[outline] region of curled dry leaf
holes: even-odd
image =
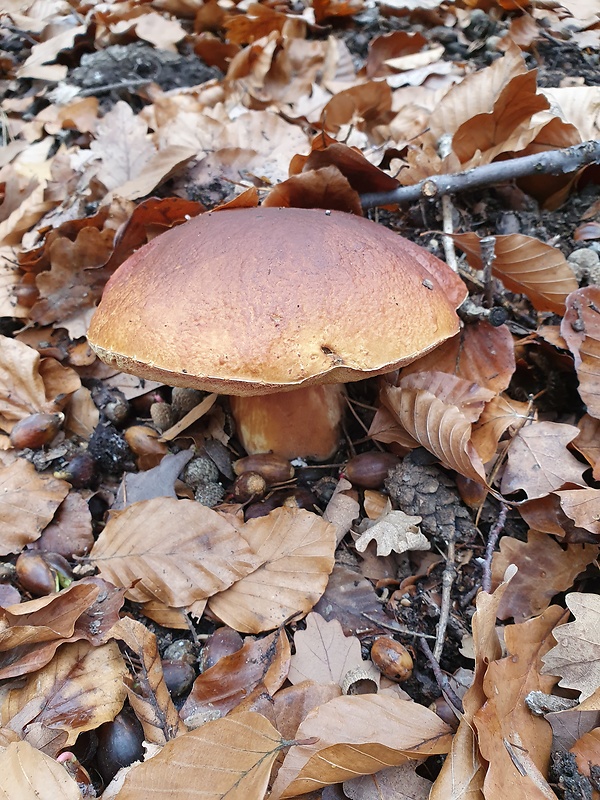
[[[520,234],[495,236],[494,260],[492,266],[492,273],[500,279],[509,290],[525,294],[536,310],[564,314],[566,297],[577,288],[577,280],[571,267],[560,250],[542,242],[538,239]],[[469,263],[475,269],[482,269],[481,248],[481,240],[475,233],[453,234],[453,239],[460,248],[466,252]]]
[[[473,427],[472,436],[472,441],[483,462],[487,463],[494,455],[502,435],[511,427],[518,429],[530,418],[529,414],[530,410],[528,403],[520,402],[512,399],[505,394],[501,394],[491,399],[486,405],[480,417]]]
[[[41,551],[57,553],[68,559],[78,556],[85,556],[94,544],[91,513],[87,502],[81,494],[71,491],[65,498],[58,508],[52,520],[44,529],[37,543]]]
[[[70,486],[66,482],[47,475],[39,474],[31,463],[19,458],[7,467],[0,468],[0,555],[19,552],[28,544],[38,539],[43,530],[51,521],[58,508],[69,493]]]
[[[483,464],[471,441],[472,425],[462,412],[454,405],[448,405],[425,389],[406,389],[394,387],[386,388],[386,403],[393,411],[401,424],[416,441],[436,456],[443,465],[479,483],[485,483],[485,472]]]
[[[574,357],[576,370],[579,381],[579,394],[587,406],[588,414],[595,418],[600,418],[600,287],[593,285],[572,292],[567,299],[567,309],[561,324],[561,333]]]
[[[339,683],[315,683],[309,679],[291,686],[283,688],[276,693],[273,699],[273,710],[277,728],[284,738],[290,740],[294,738],[300,724],[312,710],[334,698],[340,696],[342,692]]]
[[[366,665],[362,658],[360,640],[355,636],[346,636],[337,620],[326,621],[319,613],[310,613],[306,618],[306,630],[296,630],[294,637],[295,652],[291,659],[288,679],[293,685],[309,680],[319,684],[341,684],[349,671]]]
[[[162,745],[186,730],[173,703],[164,679],[163,669],[155,635],[144,624],[125,616],[113,627],[111,634],[116,638],[121,639],[136,656],[134,663],[134,677],[128,673],[123,678],[130,704],[143,727],[145,740],[154,744]]]
[[[17,421],[37,412],[45,412],[52,413],[59,410],[66,402],[70,394],[80,387],[81,383],[75,372],[69,368],[62,367],[55,359],[48,358],[42,361],[38,352],[22,342],[0,335],[0,429],[9,432]],[[55,400],[59,394],[64,396],[58,405]]]
[[[484,704],[486,700],[483,684],[488,664],[501,657],[502,650],[496,629],[497,609],[514,575],[514,571],[492,594],[482,591],[476,597],[476,611],[472,619],[473,645],[475,664],[475,672],[471,685],[463,696],[463,712],[458,729],[452,741],[451,749],[433,786],[430,796],[431,800],[443,800],[482,797],[482,788],[487,766],[481,756],[477,743],[473,722],[474,716]]]
[[[451,338],[429,353],[402,369],[402,377],[412,373],[419,373],[425,371],[441,371],[458,377],[496,393],[504,391],[508,386],[515,369],[515,358],[513,337],[507,327],[494,327],[484,320],[464,325],[458,336]]]
[[[553,596],[570,588],[577,576],[598,557],[598,547],[587,545],[568,545],[565,550],[553,539],[546,534],[530,529],[526,543],[507,536],[503,537],[500,543],[500,551],[494,554],[492,565],[492,578],[496,585],[500,583],[509,565],[514,564],[518,567],[518,571],[511,581],[500,604],[497,615],[499,619],[514,618],[515,622],[521,622],[539,614],[548,607]]]
[[[390,619],[382,609],[381,602],[371,582],[365,578],[358,572],[342,565],[336,565],[332,572],[326,590],[315,609],[325,620],[338,619],[346,635],[353,635],[356,630],[366,633],[379,633],[385,626],[390,624]]]
[[[216,512],[193,501],[168,498],[156,498],[134,504],[109,520],[90,553],[90,559],[99,569],[102,576],[117,586],[126,588],[126,596],[137,602],[157,599],[176,607],[184,606],[223,590],[256,568],[262,561],[252,553],[248,545],[231,524]]]
[[[575,426],[544,421],[533,423],[522,428],[513,439],[508,450],[508,459],[501,485],[502,494],[509,494],[521,490],[527,494],[528,499],[541,498],[568,483],[585,486],[582,476],[586,468],[567,450],[567,446],[578,434],[578,430]]]
[[[222,658],[213,666],[203,672],[195,681],[191,692],[180,713],[186,724],[194,727],[206,720],[218,716],[224,716],[237,706],[251,692],[259,685],[264,686],[267,692],[272,695],[283,685],[289,672],[290,658],[290,647],[286,634],[282,631],[277,631],[272,634],[259,640],[247,639],[243,647],[232,654]]]
[[[564,615],[563,608],[552,606],[541,615],[521,624],[508,626],[504,630],[507,656],[489,664],[482,684],[487,701],[474,717],[480,751],[489,764],[483,787],[484,796],[490,797],[492,792],[504,797],[553,798],[553,792],[546,781],[552,742],[552,731],[545,719],[532,715],[523,698],[531,691],[550,692],[554,683],[554,678],[541,676],[542,659],[553,644],[552,632]]]
[[[484,408],[485,404],[495,396],[495,391],[480,386],[477,384],[439,370],[431,371],[424,370],[410,375],[402,375],[398,385],[402,389],[426,389],[447,405],[455,405],[471,423],[477,422]]]
[[[75,780],[70,776],[62,765],[26,742],[22,741],[9,744],[0,754],[0,774],[2,774],[2,783],[0,787],[0,800],[57,800],[81,800],[81,793]]]
[[[393,551],[397,553],[419,550],[427,550],[431,547],[430,543],[419,527],[422,517],[408,515],[400,510],[393,510],[387,512],[368,527],[355,541],[355,547],[360,552],[364,552],[371,541],[376,541],[378,556],[387,556]]]
[[[289,749],[273,785],[271,799],[276,800],[293,797],[319,787],[330,785],[361,775],[372,774],[388,766],[397,766],[412,759],[436,753],[448,752],[451,741],[450,728],[430,710],[414,702],[381,695],[363,695],[337,697],[313,710],[301,724],[296,735],[299,740],[315,738],[316,742]]]
[[[544,665],[543,674],[560,676],[559,686],[580,691],[580,703],[595,694],[600,686],[600,597],[590,593],[570,592],[566,598],[566,603],[576,620],[557,627],[552,633],[557,643],[543,658]]]
[[[266,718],[255,712],[244,712],[227,718],[210,722],[167,743],[159,753],[145,763],[134,766],[128,774],[118,796],[119,800],[146,800],[150,795],[157,800],[187,800],[199,791],[206,800],[258,800],[265,795],[272,765],[284,743],[276,730]]]
[[[336,543],[339,544],[347,533],[349,532],[355,519],[360,516],[360,505],[358,501],[356,492],[353,489],[352,484],[344,477],[340,477],[323,515],[323,519],[333,524],[336,529]]]
[[[2,706],[2,725],[16,730],[23,736],[30,724],[41,724],[50,729],[66,731],[69,738],[62,744],[63,748],[72,746],[81,732],[95,729],[104,722],[112,721],[120,710],[126,697],[126,692],[123,680],[129,673],[115,640],[96,648],[83,640],[63,646],[47,666],[28,677],[24,685],[10,690]]]
[[[210,611],[232,628],[245,633],[257,633],[275,628],[296,613],[304,615],[311,610],[323,593],[334,564],[334,554],[336,546],[336,527],[310,511],[285,507],[273,510],[269,515],[249,520],[241,529],[241,533],[262,566],[239,580],[232,586],[209,600]]]

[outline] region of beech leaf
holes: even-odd
[[[271,800],[287,798],[361,775],[372,774],[388,766],[397,766],[410,760],[435,753],[448,753],[451,741],[450,728],[430,710],[412,701],[397,699],[389,695],[338,696],[313,710],[300,725],[296,734],[298,740],[317,739],[314,743],[289,749],[272,788]]]
[[[334,564],[334,553],[336,546],[336,527],[314,513],[301,509],[284,507],[272,511],[269,515],[249,520],[240,531],[262,565],[252,573],[242,578],[229,589],[211,598],[209,602],[210,610],[226,624],[241,632],[256,633],[275,628],[298,611],[303,615],[310,611],[323,593]]]
[[[579,383],[579,394],[587,406],[588,414],[595,418],[600,418],[600,287],[593,285],[574,291],[567,299],[567,309],[561,324],[561,332],[575,358],[575,366]]]
[[[0,788],[0,800],[54,800],[81,800],[81,794],[78,785],[61,764],[24,741],[9,743],[4,751],[0,751],[0,773],[2,777]]]
[[[231,524],[215,511],[193,501],[162,497],[136,503],[110,518],[90,553],[90,559],[99,569],[103,577],[117,586],[127,588],[126,597],[139,603],[155,598],[176,607],[184,606],[223,590],[257,567],[262,562],[251,551],[248,545]]]
[[[205,800],[258,800],[264,797],[274,759],[285,743],[267,719],[256,712],[246,712],[210,722],[167,743],[159,753],[149,760],[131,768],[118,795],[119,800],[146,800],[150,796],[156,800],[186,800],[200,793]]]

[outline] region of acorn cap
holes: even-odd
[[[354,381],[391,371],[413,360],[459,332],[459,320],[455,311],[468,292],[459,277],[431,253],[368,219],[341,212],[316,209],[261,207],[207,212],[163,233],[126,260],[111,277],[89,329],[88,340],[99,357],[120,370],[175,386],[186,386],[225,394],[242,395],[267,394],[315,384]]]

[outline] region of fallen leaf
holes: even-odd
[[[356,630],[366,633],[378,633],[386,630],[386,626],[390,624],[390,618],[384,613],[381,602],[371,582],[361,576],[359,572],[342,565],[336,565],[332,572],[326,589],[322,597],[313,609],[327,620],[338,619],[345,635],[353,635]]]
[[[310,611],[323,593],[333,566],[336,543],[336,531],[334,526],[312,512],[283,506],[265,516],[250,520],[239,530],[261,565],[247,576],[242,576],[226,591],[221,591],[209,600],[209,610],[227,625],[241,632],[256,633],[275,628],[297,613],[303,615]]]
[[[367,663],[362,660],[360,640],[354,636],[345,636],[338,620],[327,621],[317,613],[312,612],[306,618],[306,629],[296,631],[294,638],[295,652],[291,659],[288,679],[293,685],[305,681],[312,681],[318,684],[337,684],[341,686],[348,672]]]
[[[183,800],[200,791],[206,800],[246,800],[263,798],[266,791],[272,764],[284,743],[276,730],[266,718],[255,712],[245,712],[228,718],[209,722],[199,729],[186,733],[171,741],[154,757],[130,770],[118,795],[119,800],[147,800],[149,795],[158,800]]]
[[[501,279],[507,289],[526,295],[534,307],[539,311],[549,311],[559,314],[564,314],[566,297],[577,288],[577,281],[573,270],[560,250],[542,242],[538,239],[520,234],[494,236],[494,259],[492,263],[492,274]],[[469,263],[474,269],[482,269],[481,240],[475,233],[454,234],[452,238],[460,248],[466,252]]]
[[[540,498],[569,483],[585,485],[582,477],[585,467],[565,448],[578,434],[578,429],[571,425],[543,421],[535,422],[520,429],[511,442],[508,452],[507,465],[502,479],[501,490],[503,494],[510,494],[520,490],[524,491],[529,499]]]
[[[571,293],[567,299],[567,308],[561,324],[561,333],[574,357],[576,370],[579,381],[579,393],[587,408],[588,414],[595,418],[600,418],[600,286],[588,286]]]
[[[387,768],[370,775],[345,781],[343,785],[344,795],[352,800],[427,800],[432,785],[430,781],[422,777],[415,772],[416,762],[412,761],[396,767]]]
[[[271,797],[275,800],[293,797],[313,789],[337,783],[361,775],[372,774],[387,766],[397,766],[420,756],[448,752],[451,740],[450,729],[433,712],[414,702],[381,695],[363,695],[337,697],[313,710],[301,724],[296,735],[299,740],[315,738],[315,743],[293,748],[287,754],[272,787]]]
[[[143,728],[145,740],[154,744],[163,745],[186,730],[173,703],[164,679],[163,669],[155,635],[144,624],[125,616],[111,629],[111,635],[123,641],[136,657],[132,664],[133,676],[128,671],[124,679],[130,704]]]
[[[540,614],[548,607],[553,596],[570,588],[577,576],[598,557],[598,548],[590,545],[568,545],[565,550],[549,535],[530,529],[526,543],[506,536],[501,539],[499,552],[494,553],[492,564],[492,574],[493,582],[498,585],[510,564],[515,564],[518,569],[503,597],[497,612],[498,618],[503,620],[513,616],[515,622],[520,622]]]
[[[372,540],[376,542],[378,556],[387,556],[393,551],[400,554],[409,551],[430,549],[431,545],[426,536],[420,531],[419,524],[423,517],[406,515],[402,510],[393,510],[388,512],[371,524],[355,541],[355,547],[360,552],[364,552]]]
[[[285,739],[290,740],[294,738],[301,723],[312,710],[322,705],[335,697],[339,697],[343,693],[338,683],[316,683],[310,680],[306,680],[288,687],[280,689],[273,698],[273,709],[277,728]]]
[[[585,457],[589,464],[593,466],[593,476],[594,480],[600,480],[600,420],[598,420],[588,414],[584,414],[577,423],[580,433],[573,442],[573,447]]]
[[[501,438],[506,431],[512,428],[518,429],[531,419],[529,404],[511,399],[504,393],[491,399],[486,405],[481,415],[473,427],[471,440],[483,462],[487,463],[495,454]]]
[[[83,640],[62,647],[48,665],[28,677],[24,685],[10,690],[2,706],[2,725],[16,730],[23,736],[31,724],[41,724],[52,730],[63,730],[69,735],[61,747],[65,748],[73,746],[79,734],[96,728],[103,723],[112,720],[120,710],[126,697],[126,692],[123,680],[128,671],[115,641],[96,648]]]
[[[208,719],[226,715],[261,683],[272,696],[282,686],[289,672],[290,658],[290,647],[287,637],[283,631],[277,631],[259,640],[247,639],[243,647],[232,654],[219,659],[216,664],[203,672],[195,681],[191,692],[181,710],[180,715],[188,725],[192,726],[192,722],[196,720],[196,725]]]
[[[552,735],[550,725],[542,718],[532,715],[525,702],[525,696],[531,691],[549,692],[554,684],[554,678],[540,675],[542,659],[552,646],[552,632],[564,615],[564,609],[552,605],[542,615],[520,624],[507,626],[504,630],[507,655],[489,664],[483,682],[483,688],[487,701],[474,717],[480,751],[489,764],[483,787],[484,796],[489,797],[493,795],[518,798],[556,798],[547,781]]]
[[[586,488],[584,489],[565,490],[556,492],[556,494],[560,499],[560,504],[563,511],[579,528],[583,528],[591,533],[596,535],[600,534],[600,489]]]
[[[495,396],[495,391],[480,386],[477,384],[439,370],[428,371],[423,369],[417,373],[402,375],[398,384],[401,389],[424,389],[430,392],[447,405],[455,405],[471,423],[475,423],[479,418],[484,408],[485,404]]]
[[[59,507],[68,494],[70,487],[68,483],[47,475],[39,474],[31,463],[19,458],[7,467],[0,467],[0,555],[19,552],[28,544],[38,539],[44,529],[51,521]]]
[[[0,754],[0,771],[3,777],[0,787],[0,797],[4,800],[54,800],[59,797],[63,800],[81,800],[81,794],[78,785],[61,764],[25,742],[11,742]]]
[[[126,589],[126,596],[138,603],[155,598],[176,607],[181,607],[225,589],[261,563],[232,525],[213,510],[192,501],[161,497],[136,503],[110,518],[88,557],[100,569],[100,574],[115,585]]]
[[[581,693],[580,703],[592,696],[600,686],[600,598],[590,593],[570,592],[566,598],[566,603],[576,620],[557,627],[553,633],[557,643],[543,658],[544,665],[543,674],[560,676],[559,686],[575,689]]]
[[[51,522],[46,526],[37,542],[37,548],[44,552],[51,552],[58,553],[70,560],[75,556],[84,556],[90,551],[94,543],[91,512],[88,504],[82,495],[74,491],[70,491],[58,508]]]

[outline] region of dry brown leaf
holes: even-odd
[[[573,442],[573,447],[579,451],[593,467],[593,476],[594,480],[600,480],[600,420],[598,420],[588,414],[584,414],[578,422],[577,425],[580,431],[579,435]]]
[[[579,393],[587,408],[588,414],[595,418],[600,418],[600,287],[594,285],[573,291],[567,299],[567,309],[561,324],[561,333],[574,357],[576,370],[579,381]]]
[[[337,684],[341,686],[347,673],[352,670],[366,665],[362,658],[360,640],[355,636],[345,636],[338,620],[327,621],[317,613],[310,613],[306,618],[306,630],[297,630],[294,636],[295,652],[291,659],[290,670],[287,678],[293,685],[305,681],[313,681],[318,684]]]
[[[427,43],[426,38],[420,33],[410,33],[400,30],[374,37],[370,42],[365,69],[367,77],[371,79],[386,76],[394,72],[386,63],[389,59],[397,58],[405,55],[418,53]]]
[[[514,575],[514,570],[507,574],[506,580],[491,594],[481,591],[476,597],[476,612],[472,618],[473,646],[475,662],[475,672],[472,683],[463,698],[463,712],[458,729],[452,741],[451,749],[432,788],[430,800],[483,800],[482,790],[487,766],[480,753],[473,724],[474,717],[486,701],[483,684],[488,664],[501,657],[502,650],[496,629],[496,617],[498,607]]]
[[[592,778],[600,761],[600,726],[580,737],[570,750],[575,756],[578,769],[581,774]]]
[[[99,567],[101,575],[114,584],[126,589],[126,596],[137,602],[143,602],[154,598],[176,607],[184,606],[222,590],[253,570],[261,563],[232,525],[214,511],[193,501],[161,497],[134,504],[109,520],[90,553],[90,561]]]
[[[462,412],[454,405],[448,405],[425,389],[406,389],[386,386],[384,390],[387,407],[393,410],[404,429],[420,444],[436,456],[443,465],[479,483],[485,483],[485,471],[482,462],[471,441],[472,425]]]
[[[502,599],[497,614],[499,619],[514,618],[515,622],[521,622],[539,614],[548,607],[553,596],[570,588],[576,577],[598,557],[598,547],[587,545],[569,545],[564,549],[546,534],[530,529],[526,543],[507,536],[502,538],[499,551],[494,554],[492,565],[492,577],[495,584],[499,584],[509,564],[515,564],[518,569]]]
[[[509,494],[521,490],[526,492],[528,499],[540,498],[569,483],[585,486],[582,475],[586,468],[567,450],[567,446],[578,434],[578,430],[575,426],[544,421],[536,422],[521,428],[510,444],[506,468],[502,479],[501,488],[502,494]]]
[[[343,782],[344,795],[352,800],[427,800],[431,787],[431,782],[417,774],[414,769],[418,762],[412,761],[402,765],[381,770],[374,774]]]
[[[41,551],[58,553],[70,560],[75,556],[85,556],[95,543],[92,530],[92,519],[89,505],[81,494],[71,491],[59,506],[51,522],[46,526],[37,542],[37,546]]]
[[[28,677],[24,685],[10,690],[2,706],[2,725],[14,729],[24,737],[30,725],[41,724],[52,730],[62,730],[68,733],[68,737],[62,745],[62,749],[73,746],[80,732],[95,729],[104,722],[112,721],[121,708],[127,694],[123,682],[128,671],[117,644],[113,641],[99,647],[94,647],[84,640],[63,646],[47,666]]]
[[[65,409],[65,420],[64,427],[66,431],[83,439],[90,439],[99,421],[99,411],[92,398],[90,390],[82,386],[72,394],[68,403]]]
[[[494,455],[501,437],[510,427],[519,428],[530,418],[530,409],[528,403],[520,402],[512,399],[504,393],[493,398],[486,405],[480,417],[473,427],[471,439],[483,462],[487,463]]]
[[[408,551],[427,550],[431,547],[430,543],[419,527],[422,517],[408,515],[400,510],[391,510],[384,514],[371,524],[355,541],[355,548],[360,552],[364,552],[371,541],[375,540],[377,548],[377,556],[387,556],[393,551],[400,554]]]
[[[505,390],[508,386],[515,369],[515,358],[513,337],[506,326],[494,327],[484,320],[464,325],[459,335],[453,337],[431,352],[401,370],[402,377],[412,373],[437,370],[451,374],[490,390],[496,394]]]
[[[205,800],[258,800],[265,795],[272,765],[283,743],[277,731],[266,718],[255,712],[247,712],[210,722],[197,730],[186,733],[171,741],[154,757],[130,770],[118,795],[119,800],[146,800],[150,795],[157,800],[186,800],[200,792]]]
[[[203,672],[196,680],[189,696],[180,712],[181,716],[187,724],[194,727],[207,719],[224,716],[237,706],[254,689],[261,683],[272,696],[282,686],[289,672],[290,658],[290,647],[287,637],[283,631],[277,631],[259,640],[247,639],[243,647],[231,655],[223,657],[213,666]]]
[[[323,519],[333,524],[336,529],[336,542],[338,545],[350,530],[354,521],[360,516],[360,505],[357,498],[357,494],[353,489],[352,484],[344,477],[340,477],[323,515]]]
[[[114,190],[129,181],[138,177],[156,150],[149,137],[147,125],[140,116],[135,115],[130,105],[123,101],[118,101],[97,126],[96,138],[90,143],[90,149],[101,164],[96,176],[102,182],[108,191]]]
[[[0,609],[0,679],[20,676],[42,668],[51,660],[57,648],[64,642],[74,636],[76,625],[79,619],[95,602],[99,594],[99,586],[78,582],[57,594]]]
[[[338,683],[317,683],[309,680],[278,690],[273,699],[273,709],[277,728],[284,738],[290,740],[294,738],[300,724],[313,709],[342,694],[342,691]]]
[[[336,544],[336,527],[310,511],[285,507],[272,511],[269,515],[250,520],[239,530],[262,566],[241,578],[226,591],[222,591],[209,599],[209,607],[212,613],[232,628],[245,633],[257,633],[275,628],[296,613],[307,614],[323,594],[333,567]]]
[[[525,703],[525,697],[531,690],[549,693],[554,683],[554,678],[540,676],[541,660],[553,644],[552,631],[564,615],[563,608],[551,606],[540,616],[520,624],[507,626],[504,630],[507,656],[489,664],[482,684],[487,700],[474,717],[480,751],[489,764],[483,787],[484,797],[507,797],[525,800],[556,798],[547,781],[552,735],[550,726],[543,718],[534,716]]]
[[[577,280],[572,268],[559,249],[544,243],[537,239],[520,234],[495,236],[495,256],[492,266],[492,273],[500,279],[509,290],[525,294],[537,311],[548,311],[558,314],[564,314],[566,297],[577,288]],[[453,234],[453,239],[460,248],[466,252],[469,263],[474,269],[482,269],[480,238],[475,233]]]
[[[0,786],[0,799],[5,800],[62,800],[81,800],[81,793],[77,784],[62,765],[26,742],[22,741],[9,744],[0,754],[0,774],[2,774],[2,782]]]
[[[414,702],[381,695],[363,695],[337,697],[313,710],[301,724],[296,735],[299,740],[315,737],[315,743],[291,749],[286,756],[272,788],[271,800],[293,797],[318,787],[330,785],[361,775],[372,774],[388,766],[397,766],[412,759],[431,754],[448,752],[451,740],[450,729],[433,712]]]
[[[566,603],[576,620],[557,627],[553,633],[557,643],[544,657],[544,674],[560,676],[559,686],[566,687],[580,691],[580,703],[592,696],[600,688],[600,597],[590,593],[570,592],[566,598]]]
[[[432,371],[422,370],[418,372],[406,375],[402,374],[398,386],[402,389],[424,389],[435,395],[441,401],[450,406],[455,405],[471,423],[475,423],[479,418],[484,408],[485,404],[495,396],[495,392],[454,375],[438,370]]]
[[[123,641],[136,657],[133,663],[134,676],[127,673],[124,679],[130,704],[143,727],[145,740],[154,744],[162,745],[186,730],[174,705],[165,683],[162,664],[155,635],[144,624],[125,616],[112,628],[111,635]]]
[[[577,527],[582,528],[596,535],[600,534],[600,489],[586,488],[584,489],[565,490],[556,492],[560,500],[561,507],[565,514],[574,522]]]
[[[57,510],[69,492],[70,486],[66,482],[47,475],[39,474],[31,463],[19,458],[7,467],[0,467],[0,555],[19,552],[28,544],[38,539],[43,529],[49,524]]]
[[[59,410],[66,403],[69,394],[75,391],[81,384],[73,370],[64,368],[53,359],[43,359],[47,362],[54,362],[68,383],[61,386],[61,394],[67,389],[67,396],[61,399],[60,404],[55,402],[57,395],[52,390],[56,384],[57,371],[48,363],[45,368],[46,378],[42,373],[40,355],[36,350],[14,339],[0,336],[0,429],[9,432],[17,421],[37,412],[47,412],[52,413]],[[53,386],[47,386],[46,381],[50,382]]]
[[[389,624],[389,618],[382,609],[380,599],[371,582],[362,576],[359,572],[342,565],[336,565],[333,570],[324,594],[314,610],[327,620],[338,619],[346,635],[354,635],[355,630],[359,630],[365,634],[370,633],[377,633],[381,631],[380,625],[384,627]]]

